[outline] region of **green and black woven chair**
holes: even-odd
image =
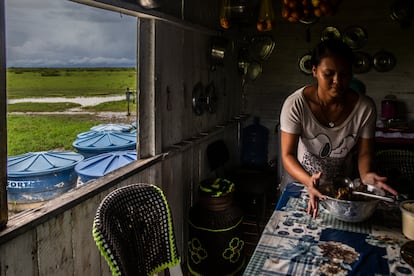
[[[97,246],[110,267],[112,275],[152,275],[168,268],[171,275],[182,275],[181,265],[176,246],[172,217],[166,197],[160,188],[154,185],[140,183],[118,188],[107,195],[100,204],[97,210],[93,224],[93,236]]]

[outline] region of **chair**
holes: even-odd
[[[93,237],[98,248],[108,264],[113,275],[152,275],[169,268],[170,275],[183,275],[180,264],[181,260],[177,252],[171,212],[167,201],[161,189],[154,185],[141,183],[125,186],[117,189],[108,194],[99,205],[93,223]]]
[[[228,148],[224,141],[220,139],[213,142],[208,145],[206,151],[209,166],[211,170],[216,172],[217,177],[226,178],[235,183],[235,191],[236,199],[242,209],[246,212],[252,207],[253,207],[255,213],[256,225],[258,234],[261,234],[261,224],[264,220],[267,204],[267,197],[270,190],[271,176],[269,176],[269,171],[264,169],[254,168],[240,167],[229,170],[225,170],[225,165],[230,156]]]
[[[378,174],[388,177],[387,183],[399,192],[399,193],[407,195],[410,199],[414,197],[414,151],[410,150],[398,149],[385,149],[377,152],[375,160],[376,162],[376,170]]]

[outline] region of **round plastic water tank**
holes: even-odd
[[[258,117],[255,117],[253,124],[248,126],[243,129],[242,136],[242,165],[249,167],[266,167],[268,162],[268,142],[269,130],[264,126],[260,124]]]
[[[103,131],[101,130],[110,131],[117,131],[128,132],[134,127],[130,124],[119,123],[113,124],[115,123],[110,123],[108,124],[101,124],[91,127],[90,130],[95,131]]]
[[[112,131],[125,132],[129,132],[133,130],[135,130],[133,126],[134,125],[120,123],[118,124],[101,124],[91,127],[89,131],[83,132],[78,134],[77,137],[78,138],[83,138],[87,137],[91,135],[95,135],[96,131]]]
[[[77,138],[73,143],[73,147],[81,154],[86,158],[108,152],[124,150],[131,150],[135,149],[136,145],[136,133],[123,132],[115,131],[93,131],[87,135]]]
[[[9,203],[15,204],[41,202],[51,199],[63,193],[76,186],[78,178],[78,176],[74,170],[75,165],[84,159],[83,155],[70,151],[46,151],[44,152],[32,152],[21,155],[8,157],[7,174],[7,191]]]
[[[86,183],[90,180],[99,178],[109,173],[130,163],[137,160],[137,153],[134,149],[130,151],[119,151],[104,153],[85,159],[77,164],[75,167],[75,171],[79,176],[82,183]]]

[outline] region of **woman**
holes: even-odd
[[[330,180],[337,175],[353,176],[353,154],[356,154],[358,172],[362,183],[374,185],[395,195],[398,193],[384,182],[388,180],[372,171],[373,146],[375,133],[376,111],[374,102],[368,97],[349,89],[349,85],[352,78],[352,70],[353,54],[351,49],[343,42],[339,40],[327,40],[318,44],[314,50],[311,59],[313,77],[317,79],[317,83],[300,88],[288,97],[283,104],[280,121],[281,133],[281,155],[284,168],[292,178],[306,186],[310,197],[307,211],[315,218],[318,212],[318,201],[325,198],[318,188],[318,185]]]

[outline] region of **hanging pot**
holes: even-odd
[[[372,66],[372,59],[370,55],[368,53],[360,51],[355,51],[354,53],[353,72],[357,74],[365,73],[371,70]]]
[[[210,54],[210,58],[212,65],[223,65],[227,47],[228,43],[228,42],[225,38],[221,37],[213,37],[211,40]]]
[[[382,50],[378,52],[373,56],[373,65],[375,69],[379,72],[387,72],[391,70],[395,67],[396,63],[396,59],[394,55],[388,51]]]
[[[251,39],[251,46],[253,55],[257,58],[263,60],[267,60],[270,56],[274,50],[275,45],[275,41],[273,39],[270,35],[264,35],[260,36],[256,36]]]
[[[262,67],[260,63],[256,61],[251,61],[253,62],[250,62],[248,67],[247,70],[247,76],[251,81],[255,80],[261,75],[262,71]]]
[[[357,49],[362,48],[365,44],[368,38],[367,33],[362,27],[358,26],[352,26],[345,29],[345,30],[343,34],[343,40],[349,47],[353,49]]]
[[[342,35],[339,29],[333,26],[328,26],[324,28],[321,33],[321,41],[324,41],[330,39],[341,39],[342,37]]]
[[[299,60],[299,61],[298,65],[301,72],[307,75],[313,74],[312,73],[311,54],[308,53],[308,54],[303,55]]]

